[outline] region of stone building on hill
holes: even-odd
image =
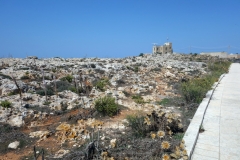
[[[172,44],[171,42],[166,42],[168,43],[164,43],[164,45],[159,46],[161,45],[154,45],[153,48],[153,52],[151,53],[155,54],[159,54],[157,53],[162,54],[173,53]]]

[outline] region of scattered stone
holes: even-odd
[[[20,142],[19,141],[15,141],[11,143],[8,145],[8,148],[14,149],[18,149],[17,148],[20,144]]]

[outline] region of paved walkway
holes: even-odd
[[[235,63],[231,65],[229,73],[225,75],[217,87],[210,102],[205,114],[203,123],[202,127],[206,130],[204,132],[200,133],[193,154],[192,159],[195,160],[240,160],[240,63]]]

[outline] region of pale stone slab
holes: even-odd
[[[220,156],[220,160],[239,160],[239,156],[236,156],[231,154],[225,153],[221,153]]]
[[[206,156],[201,155],[194,153],[192,159],[193,160],[218,160],[218,158],[214,158]]]
[[[196,147],[194,151],[194,154],[202,155],[205,156],[218,159],[219,157],[219,152],[209,150],[205,149],[198,148]]]
[[[213,136],[209,135],[199,134],[199,137],[197,142],[207,144],[214,146],[219,146],[220,142],[218,137]]]
[[[196,145],[197,148],[205,149],[206,150],[215,151],[219,150],[219,146],[215,146],[207,144],[201,143],[198,142]]]

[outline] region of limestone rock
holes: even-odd
[[[20,142],[19,141],[15,141],[11,143],[8,145],[8,148],[14,149],[18,149],[17,148],[20,144]]]

